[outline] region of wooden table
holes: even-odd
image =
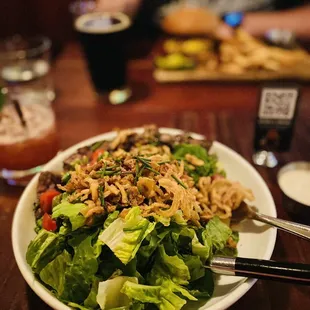
[[[113,106],[97,102],[90,84],[85,66],[79,48],[76,44],[69,44],[54,65],[54,75],[57,92],[57,99],[54,104],[57,116],[61,148],[65,148],[84,139],[117,127],[121,128],[138,126],[148,123],[155,123],[160,126],[175,127],[202,133],[227,145],[251,162],[254,119],[259,91],[258,84],[233,84],[225,83],[166,85],[157,84],[152,78],[152,52],[145,57],[130,61],[129,74],[135,95],[132,102],[119,106]],[[27,286],[18,269],[13,256],[10,235],[13,213],[22,189],[9,187],[2,182],[0,186],[0,235],[1,239],[0,262],[0,310],[50,310]],[[279,283],[258,281],[252,289],[230,309],[236,310],[243,309],[261,310],[278,309],[310,309],[310,288]],[[279,156],[281,163],[297,160],[310,160],[310,86],[303,86],[300,109],[293,144],[290,152]],[[305,263],[310,263],[310,243],[283,232],[279,231],[273,259]],[[281,194],[276,181],[277,169],[256,168],[269,186],[275,200],[279,217],[289,219],[281,204]]]

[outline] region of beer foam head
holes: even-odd
[[[98,34],[111,33],[121,31],[129,27],[131,22],[128,16],[120,12],[110,13],[96,12],[85,14],[76,19],[75,24],[75,29],[80,32],[94,34]]]

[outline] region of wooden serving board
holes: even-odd
[[[293,79],[305,81],[310,81],[310,59],[299,64],[289,68],[285,68],[280,71],[268,71],[264,70],[256,71],[249,71],[242,74],[231,74],[218,71],[208,71],[203,68],[197,68],[193,70],[171,70],[155,69],[154,73],[154,77],[157,82],[164,83],[184,82],[197,81],[250,81],[279,80],[284,79],[289,80]]]

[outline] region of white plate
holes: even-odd
[[[23,193],[17,206],[14,216],[12,228],[12,237],[13,249],[16,261],[21,272],[26,281],[35,293],[44,301],[55,310],[68,310],[71,309],[58,300],[42,285],[36,280],[25,258],[28,245],[35,236],[34,228],[35,226],[35,220],[33,212],[33,204],[36,199],[36,189],[38,178],[38,174],[29,184]],[[274,202],[270,192],[266,184],[254,168],[244,159],[238,154],[229,148],[218,142],[214,142],[211,150],[217,154],[224,169],[226,170],[228,178],[240,181],[243,185],[252,189],[256,198],[255,204],[259,209],[261,213],[276,217],[276,210]],[[246,221],[246,225],[240,235],[240,241],[238,245],[239,256],[262,259],[270,259],[274,248],[276,237],[276,229],[272,228],[267,229],[261,224],[250,221]],[[225,309],[234,303],[249,290],[256,280],[232,277],[220,276],[217,282],[214,297],[206,303],[193,303],[186,307],[188,309],[205,309],[220,310]],[[77,148],[89,145],[99,140],[112,140],[115,136],[115,132],[110,132],[86,140],[62,152],[53,159],[45,166],[44,170],[53,171],[61,171],[63,160],[76,151]],[[175,135],[182,133],[179,129],[161,128],[161,132]],[[202,138],[202,135],[192,134],[196,138]],[[142,128],[138,128],[137,131],[141,132]]]

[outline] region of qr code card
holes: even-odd
[[[295,88],[265,88],[262,90],[258,115],[260,119],[274,119],[287,120],[291,120],[294,116],[298,95],[298,90]]]

